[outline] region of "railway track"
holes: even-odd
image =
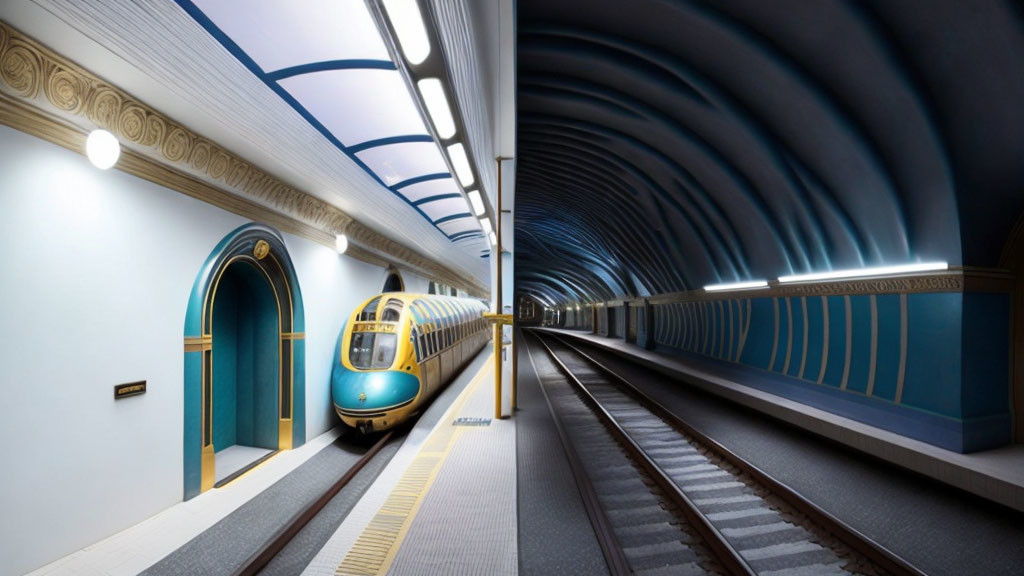
[[[674,574],[707,573],[813,576],[852,574],[922,575],[920,571],[824,511],[682,421],[592,357],[559,338],[534,332],[531,348],[544,350],[534,361],[572,467],[612,574]],[[663,523],[677,528],[678,542],[666,531],[650,532],[652,539],[634,537],[641,532],[621,519],[662,515],[677,518]],[[657,557],[653,543],[669,549],[669,545],[687,551],[687,555]]]
[[[260,573],[292,540],[330,502],[381,450],[392,438],[394,430],[384,433],[351,468],[328,488],[321,496],[294,515],[269,538],[240,566],[233,572],[231,576],[252,576]]]

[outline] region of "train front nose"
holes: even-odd
[[[413,375],[400,372],[383,371],[367,372],[356,372],[338,366],[332,375],[332,396],[337,411],[346,423],[353,426],[358,426],[360,421],[373,420],[375,429],[381,429],[383,422],[389,420],[385,417],[389,410],[408,404],[414,400],[419,392],[419,380]]]

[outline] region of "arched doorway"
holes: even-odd
[[[304,353],[303,308],[295,272],[281,237],[273,228],[251,223],[233,231],[215,248],[199,273],[190,296],[185,323],[184,498],[193,497],[278,450],[286,450],[304,443]]]
[[[397,268],[393,267],[389,267],[387,271],[387,276],[383,287],[380,293],[399,292],[405,292],[404,282]]]

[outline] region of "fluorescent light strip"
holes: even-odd
[[[472,190],[467,193],[475,216],[480,216],[484,215],[485,210],[479,190]]]
[[[492,233],[492,226],[490,222],[489,218],[480,218],[479,221],[483,230],[485,235]]]
[[[732,283],[727,283],[706,285],[703,290],[710,292],[719,291],[742,290],[762,288],[767,287],[767,282],[763,280],[756,281],[752,281]]]
[[[491,231],[489,235],[492,246],[496,246],[497,242],[495,233]]]
[[[404,55],[411,64],[418,65],[426,59],[430,52],[431,48],[417,0],[384,0],[384,5]]]
[[[917,272],[947,270],[949,264],[945,262],[929,262],[923,263],[878,267],[846,270],[785,276],[779,278],[780,283],[804,282],[809,281],[845,278],[873,276],[892,275]]]
[[[473,184],[475,180],[466,153],[465,149],[462,143],[456,143],[447,147],[448,154],[456,173],[456,175],[460,183],[464,188]]]
[[[439,136],[443,139],[451,138],[455,134],[456,128],[449,104],[440,80],[436,78],[426,78],[416,83],[423,98],[430,117]]]

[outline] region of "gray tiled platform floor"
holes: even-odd
[[[591,524],[584,508],[574,479],[529,356],[531,350],[520,334],[518,384],[519,409],[516,413],[517,427],[518,503],[519,529],[519,568],[522,575],[539,575],[550,574],[587,576],[609,574]]]
[[[514,420],[496,420],[483,427],[466,427],[462,429],[411,525],[389,571],[389,575],[515,575],[517,570],[516,510],[515,505],[516,478],[515,455],[516,426]],[[494,389],[490,382],[482,382],[456,417],[489,418],[494,415]],[[442,421],[441,426],[452,425]]]
[[[452,383],[442,391],[417,421],[405,440],[401,448],[374,484],[352,510],[343,522],[302,573],[305,576],[332,576],[356,540],[384,502],[394,486],[441,418],[482,368],[490,357],[490,349],[483,349]]]
[[[602,362],[626,375],[658,401],[718,441],[929,574],[970,575],[1020,574],[1024,561],[1024,515],[1012,511],[839,445],[689,386],[610,354],[603,354]],[[589,341],[640,352],[636,347],[587,334]]]

